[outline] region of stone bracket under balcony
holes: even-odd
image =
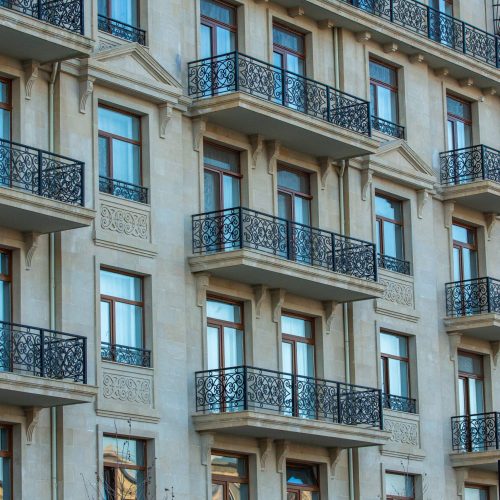
[[[231,251],[192,257],[188,259],[192,273],[206,272],[221,278],[237,282],[253,285],[262,284],[272,288],[282,288],[293,294],[323,301],[348,302],[382,297],[384,292],[384,286],[379,283],[341,274],[292,261],[250,249],[242,249]]]
[[[391,433],[377,428],[365,428],[360,426],[331,423],[304,418],[300,418],[281,415],[275,415],[254,411],[240,411],[242,412],[198,415],[193,415],[193,421],[196,432],[212,432],[256,438],[269,438],[279,440],[287,440],[298,443],[324,447],[328,448],[333,447],[348,448],[383,445],[390,439]]]

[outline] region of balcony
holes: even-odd
[[[500,209],[500,151],[483,145],[469,147],[440,153],[441,182],[443,189],[443,199],[452,200],[479,211],[487,213],[498,213]]]
[[[33,407],[47,407],[92,402],[97,392],[97,388],[87,385],[87,338],[79,336],[12,323],[0,322],[0,400],[2,404]]]
[[[308,377],[299,376],[247,366],[231,368],[199,372],[195,374],[196,400],[196,414],[192,417],[197,431],[209,431],[258,438],[284,439],[296,442],[325,447],[359,447],[385,444],[390,434],[383,430],[383,416],[381,390]]]
[[[105,193],[110,194],[127,200],[145,204],[148,204],[148,189],[145,187],[118,180],[103,176],[99,176],[99,191]]]
[[[242,283],[266,285],[271,288],[282,288],[294,294],[320,300],[344,302],[382,297],[384,287],[377,283],[376,247],[371,243],[300,224],[245,208],[238,207],[231,209],[192,216],[192,243],[194,256],[189,259],[192,272],[208,272],[215,276]]]
[[[391,410],[399,412],[411,413],[415,414],[417,413],[416,406],[416,400],[414,399],[396,395],[383,393],[382,395],[383,407],[385,409]]]
[[[452,417],[451,421],[452,441],[452,446],[454,451],[451,455],[451,459],[453,467],[468,467],[486,470],[497,471],[498,460],[500,460],[500,412],[490,412],[486,413]]]
[[[84,36],[84,23],[83,0],[0,0],[0,45],[2,53],[20,60],[34,60],[43,63],[74,58],[89,57],[93,48],[92,40]]]
[[[91,225],[95,215],[94,211],[84,207],[84,163],[65,157],[20,144],[0,139],[0,226],[14,229],[24,232],[46,233],[62,231]]]
[[[127,346],[102,342],[101,343],[101,359],[118,363],[144,367],[151,367],[151,352],[148,350]]]
[[[387,255],[378,253],[378,267],[386,270],[403,274],[407,275],[411,275],[410,262],[403,260]]]
[[[372,116],[372,129],[393,137],[397,139],[405,139],[405,128],[402,126],[376,116]]]
[[[259,134],[268,139],[276,140],[287,147],[308,153],[317,157],[326,156],[337,159],[366,155],[376,152],[377,142],[371,137],[370,111],[368,102],[320,83],[238,52],[233,52],[192,62],[188,64],[188,93],[194,100],[191,110],[191,116],[206,116],[212,122],[248,135]]]
[[[98,14],[98,30],[113,35],[126,41],[138,43],[142,45],[146,45],[146,32],[141,29],[123,22]]]
[[[444,322],[448,332],[461,332],[473,337],[490,341],[500,341],[500,281],[489,277],[468,280],[449,283],[445,284],[446,294],[446,307],[447,317]]]

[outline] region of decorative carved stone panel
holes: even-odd
[[[104,372],[102,379],[103,398],[146,405],[151,406],[152,402],[152,388],[151,379],[134,376],[128,376],[120,374],[115,374]]]
[[[382,298],[376,300],[376,308],[377,312],[395,317],[399,319],[405,319],[414,322],[418,320],[415,309],[414,286],[414,282],[413,277],[398,273],[385,270],[379,269],[379,282],[386,287]]]
[[[111,231],[128,236],[147,240],[149,236],[149,218],[147,213],[135,212],[124,208],[102,203],[100,207],[100,213],[101,229]]]
[[[386,455],[415,460],[422,460],[425,455],[421,448],[420,437],[420,420],[418,414],[414,414],[394,411],[385,409],[384,412],[384,430],[389,431],[391,435],[389,442],[382,448],[382,453]]]
[[[419,446],[419,440],[418,423],[395,419],[388,419],[386,418],[384,422],[385,431],[386,430],[392,433],[390,439],[391,442],[414,446]]]

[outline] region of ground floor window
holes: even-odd
[[[408,474],[400,473],[386,472],[385,477],[386,500],[415,500],[415,491],[414,476]]]
[[[12,430],[10,426],[0,425],[0,498],[3,500],[12,500],[13,496],[12,485]]]
[[[223,452],[213,452],[211,456],[212,492],[212,500],[249,500],[248,470],[248,458],[243,455],[239,455]]]
[[[314,465],[294,463],[287,463],[287,500],[320,500],[320,492],[318,470],[318,466]]]
[[[490,500],[489,492],[489,488],[487,486],[483,486],[467,484],[464,489],[464,500]]]

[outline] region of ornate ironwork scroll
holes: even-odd
[[[135,42],[146,46],[146,31],[136,27],[120,21],[98,14],[98,28],[99,30],[110,34],[131,42]]]
[[[383,393],[382,395],[384,408],[389,409],[396,411],[411,413],[416,413],[416,400],[414,399],[396,395]]]
[[[372,128],[380,132],[394,137],[400,139],[405,139],[405,128],[402,126],[375,116],[372,116],[371,121],[372,119]]]
[[[445,284],[447,316],[453,317],[466,316],[485,313],[500,313],[500,281],[489,277],[474,279],[449,283]]]
[[[403,260],[390,256],[378,253],[378,267],[391,271],[396,272],[407,275],[411,274],[410,266],[410,262]]]
[[[101,342],[101,359],[126,364],[147,367],[151,367],[151,351],[134,347],[108,343],[104,342]]]
[[[451,417],[452,442],[453,450],[464,452],[476,452],[500,449],[500,412],[485,413]]]
[[[148,189],[145,187],[103,176],[99,176],[99,191],[106,193],[132,201],[147,204],[148,202]]]

